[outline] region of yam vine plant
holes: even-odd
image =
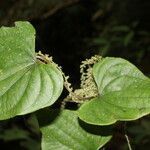
[[[35,112],[35,116],[38,121],[42,135],[41,150],[96,150],[102,148],[107,142],[111,140],[112,134],[111,127],[107,125],[112,125],[119,121],[130,121],[138,119],[150,113],[150,79],[144,75],[141,71],[128,61],[121,58],[109,57],[103,58],[100,56],[94,56],[82,62],[80,67],[81,73],[81,82],[80,89],[73,90],[70,83],[68,81],[68,76],[65,76],[61,68],[53,62],[52,58],[47,55],[43,55],[41,52],[35,53],[35,31],[32,25],[28,22],[22,22],[20,21],[15,23],[15,27],[1,27],[0,30],[0,120],[5,120],[16,116],[23,115]],[[62,108],[55,108],[51,107],[59,98],[62,92],[64,86],[69,92],[68,96],[62,101]],[[65,108],[65,104],[71,101],[78,104],[78,109],[74,110]]]

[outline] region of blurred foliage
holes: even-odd
[[[131,4],[129,0],[126,0],[123,2],[116,0],[108,0],[106,1],[108,2],[104,1],[99,2],[99,7],[95,14],[93,15],[92,20],[94,21],[94,25],[97,30],[96,36],[92,41],[92,45],[96,47],[97,51],[98,49],[100,51],[98,52],[104,56],[110,55],[113,56],[117,56],[124,57],[128,59],[134,63],[140,66],[142,70],[144,70],[148,75],[149,73],[149,69],[150,45],[149,47],[150,39],[150,30],[149,26],[150,24],[150,20],[148,16],[150,15],[150,11],[148,11],[149,6],[150,8],[150,3],[147,1],[133,0]]]
[[[48,14],[49,16],[49,11],[51,12],[50,15],[53,15],[54,12],[64,7],[72,4],[78,2],[78,0],[72,0],[74,1],[66,0],[33,0],[4,0],[1,2],[0,19],[1,17],[0,22],[3,24],[10,24],[16,20],[28,20],[30,21],[34,19],[41,19],[47,17]]]
[[[143,144],[141,143],[144,143],[148,145],[150,137],[150,123],[148,119],[144,119],[146,120],[141,120],[138,126],[138,124],[135,124],[129,127],[128,130],[132,135],[133,137],[134,135],[135,139],[134,143],[139,146]]]
[[[125,1],[117,0],[0,0],[0,26],[5,25],[12,25],[15,20],[28,20],[34,25],[37,31],[37,39],[36,48],[43,51],[43,53],[48,53],[54,56],[55,61],[62,66],[65,73],[70,75],[70,79],[74,86],[78,88],[80,79],[79,67],[80,61],[95,54],[99,54],[103,56],[117,56],[125,58],[129,60],[140,68],[146,75],[150,75],[150,10],[149,12],[150,5],[150,1],[146,0],[123,0]],[[7,149],[36,150],[40,149],[40,135],[37,123],[32,115],[25,116],[19,117],[13,119],[0,122],[0,145],[3,150]],[[134,150],[149,150],[150,144],[150,119],[147,117],[131,123],[127,123],[127,132]],[[127,149],[127,143],[121,128],[116,126],[118,132],[114,139],[109,143],[105,149],[126,150]]]
[[[0,145],[4,150],[6,149],[10,149],[21,150],[19,149],[26,150],[40,150],[41,145],[40,144],[40,139],[41,137],[39,129],[38,123],[34,115],[30,114],[32,115],[29,115],[21,117],[17,117],[9,120],[1,121],[0,124]]]
[[[141,119],[128,124],[128,126],[127,130],[129,135],[130,135],[130,139],[133,149],[135,149],[148,150],[150,145],[150,119],[149,117],[145,117]]]

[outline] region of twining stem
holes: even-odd
[[[132,149],[129,138],[128,137],[126,129],[127,125],[127,122],[125,122],[124,127],[125,136],[129,150],[133,150]]]
[[[130,142],[130,141],[127,134],[125,134],[125,136],[129,150],[133,150],[132,149]]]

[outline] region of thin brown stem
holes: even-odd
[[[50,10],[48,11],[40,17],[42,18],[40,19],[45,19],[49,17],[50,16],[51,16],[55,14],[59,11],[63,9],[71,6],[79,2],[81,0],[70,0],[62,4],[57,5],[57,6],[52,9],[48,9]]]

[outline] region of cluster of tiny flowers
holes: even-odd
[[[37,60],[44,63],[49,64],[49,63],[53,65],[58,69],[60,70],[63,76],[64,80],[64,86],[67,90],[69,93],[69,95],[63,100],[66,101],[73,101],[79,103],[81,103],[92,98],[97,96],[98,94],[98,92],[96,84],[93,77],[93,65],[99,61],[102,57],[97,55],[94,56],[89,59],[87,59],[81,63],[80,67],[81,79],[80,89],[73,90],[71,83],[67,80],[69,80],[69,76],[66,76],[62,70],[62,68],[55,63],[53,62],[53,58],[46,54],[45,55],[40,52],[42,51],[39,51],[36,56]]]
[[[82,103],[86,100],[88,100],[97,96],[98,96],[98,90],[95,82],[93,76],[93,72],[92,74],[93,69],[92,69],[94,64],[98,62],[101,58],[101,56],[96,55],[92,57],[89,59],[84,60],[86,61],[82,61],[82,63],[80,67],[81,79],[80,89],[77,89],[73,91],[73,88],[71,88],[69,90],[69,94],[67,98],[64,100],[68,101],[66,100],[71,100],[75,102]],[[71,87],[71,84],[69,84],[70,86]]]

